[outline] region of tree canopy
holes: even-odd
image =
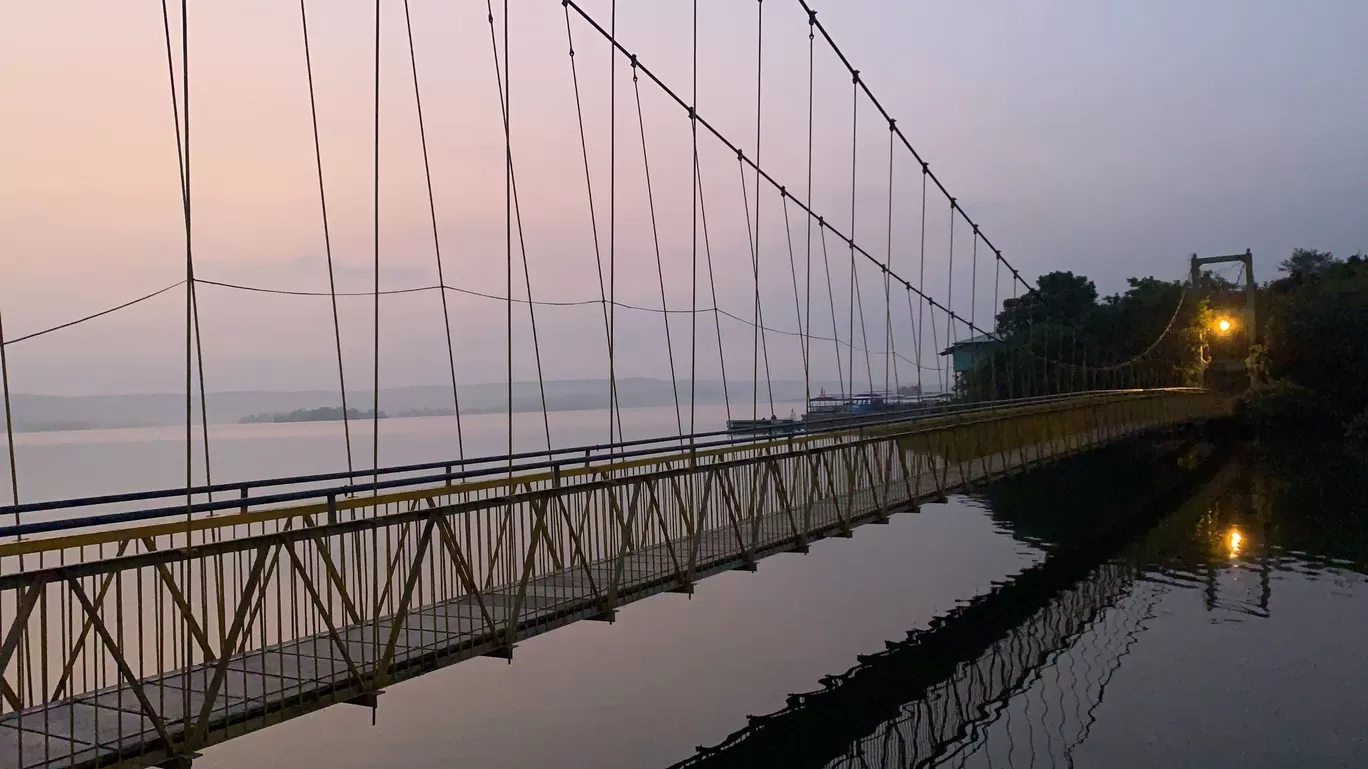
[[[1198,351],[1221,344],[1244,349],[1247,333],[1254,332],[1258,341],[1247,361],[1263,378],[1293,384],[1315,393],[1346,419],[1368,408],[1368,261],[1361,252],[1343,260],[1328,251],[1299,247],[1278,265],[1283,276],[1259,287],[1256,297],[1258,327],[1217,339],[1204,332],[1215,318],[1213,307],[1229,311],[1245,305],[1245,289],[1210,272],[1203,273],[1195,286],[1150,277],[1130,278],[1124,292],[1099,297],[1095,284],[1085,276],[1064,271],[1041,274],[1033,291],[1004,301],[995,328],[1003,343],[958,383],[961,395],[969,398],[1018,397],[1101,387],[1201,384],[1204,364]]]

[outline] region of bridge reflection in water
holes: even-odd
[[[1088,738],[1109,683],[1153,615],[1157,603],[1176,584],[1149,576],[1154,545],[1172,539],[1172,531],[1202,525],[1213,501],[1230,482],[1233,468],[1225,468],[1155,531],[1099,565],[1096,552],[1062,551],[982,597],[934,621],[927,630],[909,632],[906,641],[887,643],[884,651],[859,657],[859,664],[844,674],[822,678],[823,690],[790,696],[785,710],[748,720],[748,725],[715,747],[703,748],[671,769],[770,766],[855,769],[957,766],[1072,765],[1073,751]],[[1113,553],[1118,536],[1107,535],[1094,546]]]

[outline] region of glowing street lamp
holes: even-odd
[[[1217,319],[1214,325],[1215,330],[1222,335],[1230,333],[1234,327],[1234,322],[1227,317],[1222,317]]]

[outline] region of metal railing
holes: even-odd
[[[618,463],[687,452],[691,455],[712,456],[719,450],[816,438],[940,417],[995,413],[1001,409],[1087,399],[1125,397],[1157,390],[1104,390],[987,402],[955,403],[915,411],[912,415],[895,413],[824,421],[819,429],[807,430],[779,439],[769,434],[740,434],[725,430],[505,454],[326,473],[271,478],[24,503],[0,507],[0,521],[14,521],[0,527],[0,542],[32,535],[223,512],[245,512],[252,507],[355,498],[360,495],[438,484],[456,484],[531,473],[545,473],[570,478],[608,463]],[[177,499],[177,504],[110,510],[124,504]],[[1199,392],[1191,388],[1171,388],[1161,392]],[[350,482],[357,478],[374,479],[359,483]],[[336,480],[348,483],[326,485]]]

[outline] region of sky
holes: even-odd
[[[384,290],[437,285],[434,218],[445,284],[465,291],[580,304],[535,307],[536,346],[526,304],[512,306],[513,378],[600,378],[609,372],[598,265],[617,300],[643,308],[713,308],[753,322],[757,292],[768,333],[762,350],[750,325],[711,313],[672,313],[668,343],[661,313],[617,308],[614,364],[619,376],[703,378],[764,376],[802,378],[805,354],[800,329],[872,350],[871,356],[813,338],[806,355],[814,380],[851,372],[859,379],[935,377],[936,348],[975,331],[890,290],[887,308],[880,268],[856,255],[857,312],[851,313],[851,235],[858,247],[983,330],[1010,284],[962,220],[951,233],[949,203],[932,189],[923,229],[920,166],[891,139],[886,124],[819,36],[813,60],[812,182],[808,186],[808,21],[798,1],[699,0],[697,112],[793,196],[741,172],[734,152],[700,128],[699,159],[703,205],[693,218],[688,113],[643,74],[640,120],[629,58],[610,58],[608,41],[570,10],[581,107],[577,113],[564,6],[551,0],[518,0],[508,17],[509,131],[522,232],[506,218],[505,137],[485,3],[409,0],[415,63],[411,64],[402,1],[381,0],[379,271]],[[1187,255],[1253,251],[1261,280],[1298,245],[1348,254],[1368,248],[1368,78],[1362,77],[1368,6],[1357,0],[1100,3],[1078,0],[1024,3],[816,0],[819,17],[912,144],[995,246],[1029,279],[1054,268],[1088,274],[1104,294],[1123,290],[1127,276],[1184,277]],[[171,285],[186,276],[186,239],[161,5],[54,0],[0,7],[0,82],[6,113],[0,124],[0,310],[8,339],[65,322]],[[273,289],[327,292],[328,271],[298,3],[287,0],[189,2],[191,241],[196,278]],[[370,293],[375,276],[374,4],[352,0],[307,1],[329,239],[338,291]],[[56,394],[174,392],[184,387],[186,291],[180,287],[123,311],[8,348],[12,390]],[[201,283],[197,289],[208,390],[304,390],[338,385],[329,298],[257,294]],[[379,379],[382,387],[450,381],[441,293],[430,290],[381,299]],[[687,103],[693,100],[690,2],[618,2],[617,40]],[[463,383],[506,381],[510,367],[507,302],[447,291],[456,378]],[[369,296],[339,297],[339,327],[349,388],[374,380],[375,309]],[[430,207],[414,96],[417,69],[432,186]],[[612,0],[583,0],[584,12],[608,27]],[[835,229],[822,239],[795,201],[806,202]],[[179,2],[170,12],[178,88],[181,80]],[[502,3],[494,24],[501,65],[505,53]],[[889,335],[902,358],[885,373]]]

